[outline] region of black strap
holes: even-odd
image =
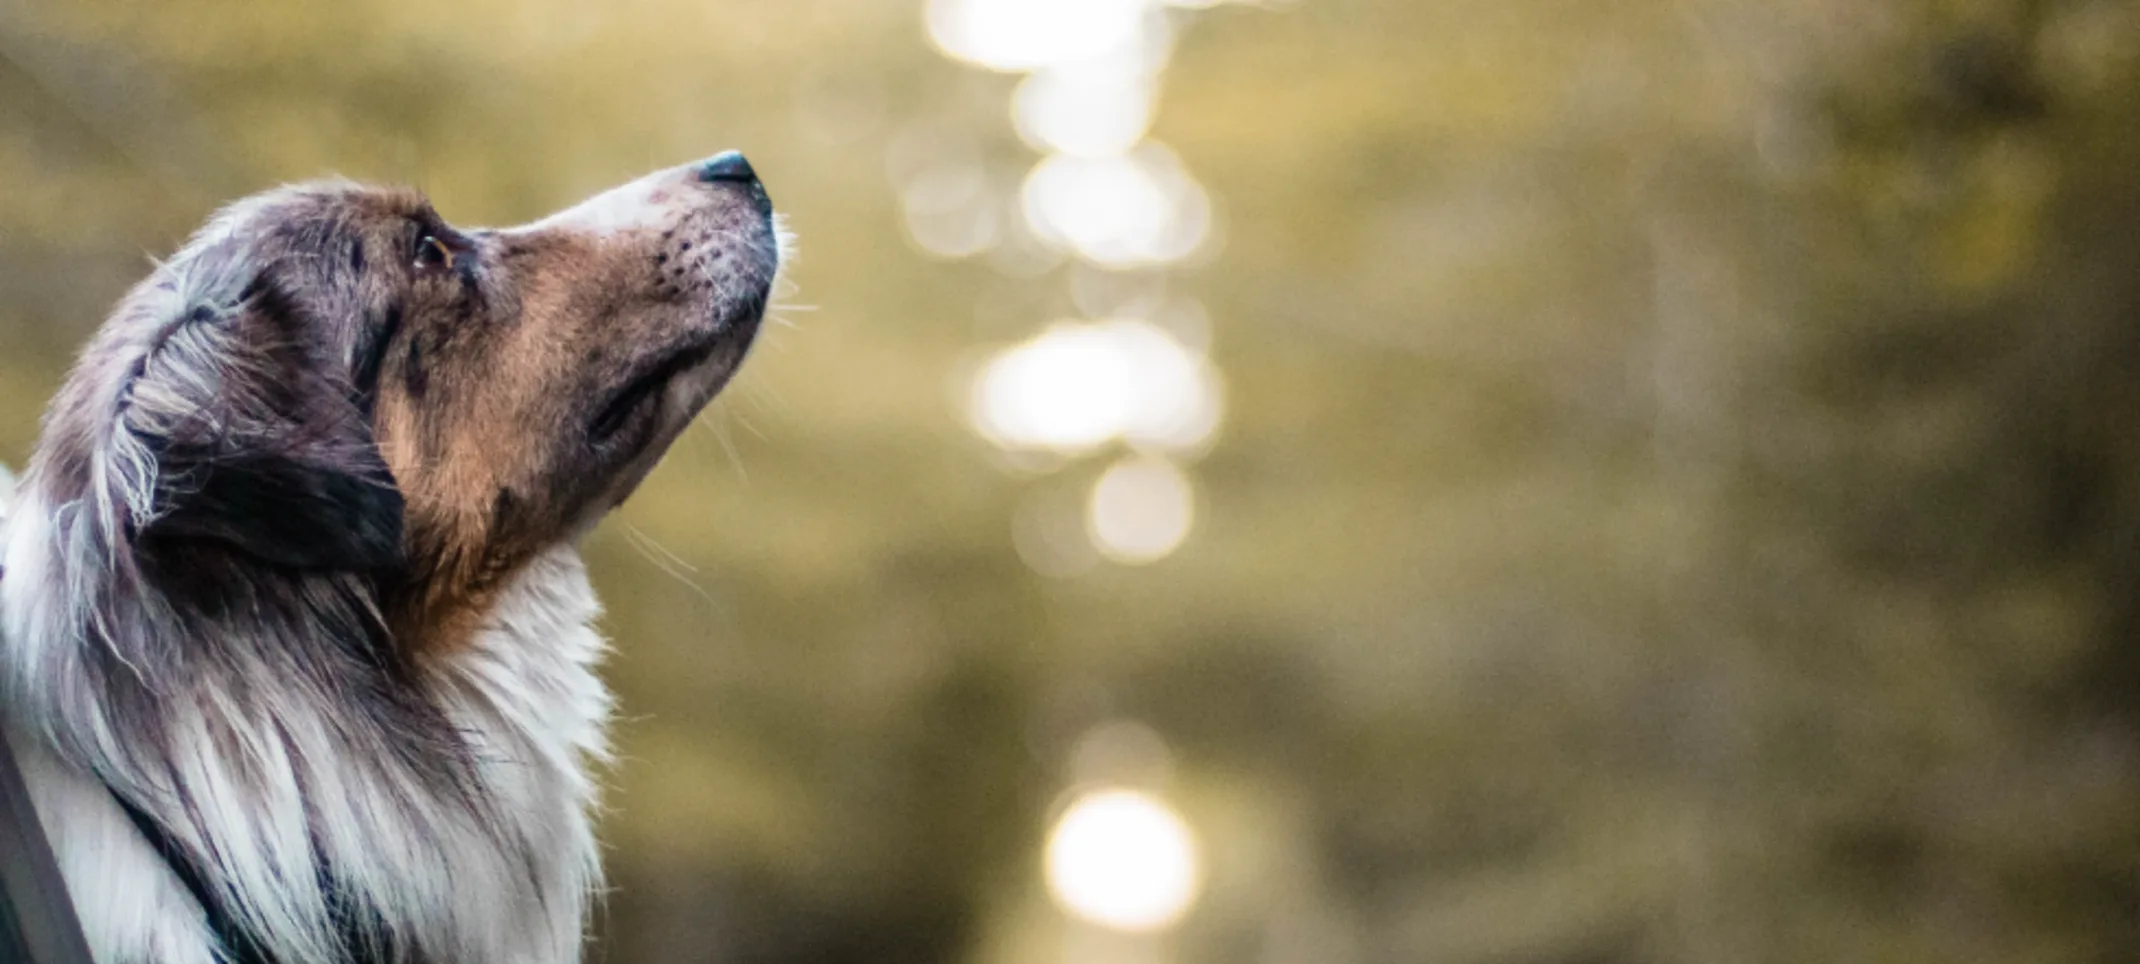
[[[223,903],[210,890],[198,867],[173,837],[149,815],[113,791],[113,796],[137,829],[155,848],[205,913],[211,931],[225,950],[228,964],[276,964],[257,938],[227,911]]]
[[[258,937],[230,912],[224,902],[211,890],[198,866],[179,843],[155,819],[114,792],[113,796],[139,831],[148,839],[204,912],[209,928],[226,952],[225,964],[279,964]],[[319,886],[329,898],[346,960],[353,964],[404,961],[421,964],[415,957],[402,954],[391,932],[375,912],[361,912],[342,905],[335,895],[342,893],[328,868],[321,868]]]
[[[25,781],[6,739],[0,739],[0,892],[0,957],[0,963],[14,964],[94,964],[55,857],[37,815]]]

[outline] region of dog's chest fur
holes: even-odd
[[[147,769],[128,759],[129,721],[104,712],[85,672],[80,612],[70,612],[70,527],[53,523],[47,507],[30,504],[1,524],[0,683],[8,697],[7,726],[96,957],[103,964],[211,964],[216,939],[193,893],[119,805],[108,784],[186,787],[183,801],[147,793],[135,801],[191,852],[206,855],[201,875],[275,961],[292,964],[374,956],[392,960],[549,963],[578,960],[586,909],[601,879],[591,820],[598,789],[590,768],[605,762],[610,697],[593,671],[605,647],[590,625],[599,611],[576,553],[560,548],[536,560],[513,581],[473,639],[419,666],[420,686],[473,754],[474,795],[447,792],[380,753],[379,734],[336,717],[360,698],[334,693],[189,692],[174,694],[160,746],[176,748]],[[388,939],[376,955],[342,951],[349,907],[358,907]],[[78,748],[64,760],[53,740]]]

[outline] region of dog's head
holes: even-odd
[[[415,192],[331,182],[280,189],[231,205],[129,295],[89,348],[51,412],[37,462],[48,495],[99,515],[103,532],[180,579],[196,557],[243,558],[288,570],[366,571],[387,587],[395,621],[406,627],[433,626],[480,601],[501,578],[546,548],[575,537],[635,487],[679,433],[735,372],[758,326],[780,258],[771,205],[750,165],[733,153],[649,175],[522,228],[455,229]]]

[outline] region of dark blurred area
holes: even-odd
[[[1145,964],[1721,964],[1725,962],[2111,962],[2140,956],[2140,4],[2110,0],[1310,0],[1276,4],[1087,0],[170,3],[0,1],[0,461],[20,467],[69,358],[121,292],[225,199],[325,173],[417,184],[458,224],[521,222],[650,169],[735,146],[748,152],[801,241],[778,317],[739,382],[586,549],[610,611],[622,757],[604,824],[614,885],[593,959],[606,962]]]

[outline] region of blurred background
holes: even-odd
[[[0,3],[0,460],[20,467],[65,364],[117,296],[224,199],[325,173],[421,185],[456,224],[519,223],[655,167],[745,148],[801,239],[783,302],[744,376],[587,548],[618,650],[608,669],[626,709],[605,832],[614,880],[595,961],[766,964],[1712,964],[1716,962],[2104,962],[2140,960],[2140,13],[2126,0],[1002,0],[125,2]]]

